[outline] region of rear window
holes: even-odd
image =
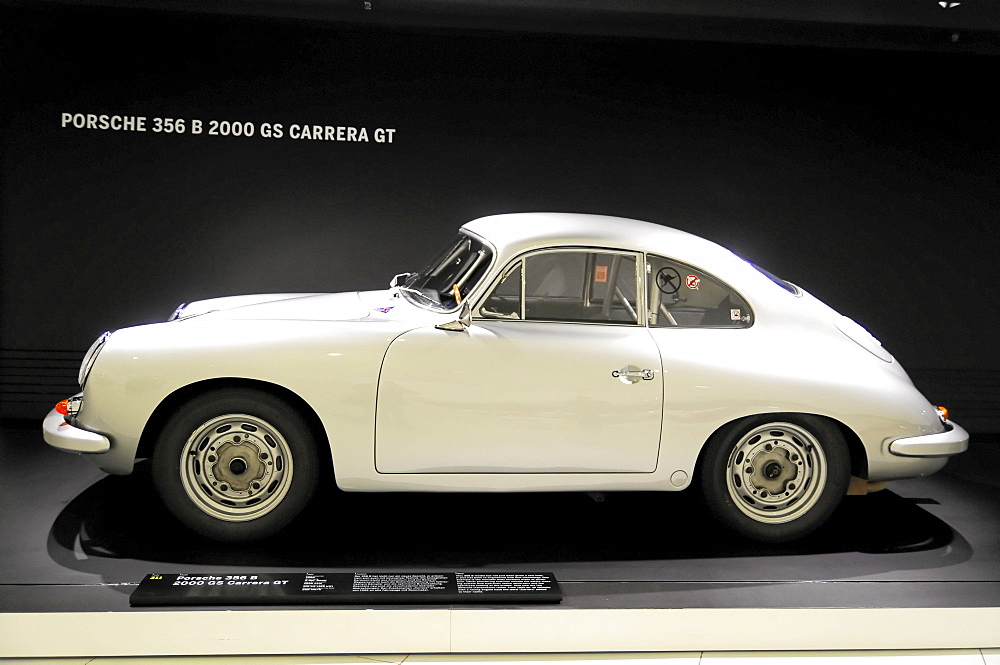
[[[767,270],[757,265],[752,262],[748,261],[750,265],[777,285],[783,289],[794,295],[799,296],[801,295],[801,290],[794,284],[779,277]]]

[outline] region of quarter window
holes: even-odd
[[[752,312],[742,297],[718,279],[700,270],[679,262],[650,254],[647,258],[647,288],[649,307],[649,326],[654,327],[696,327],[739,328],[752,325]]]

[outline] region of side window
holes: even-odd
[[[752,312],[741,296],[717,279],[709,274],[682,263],[650,254],[647,258],[647,288],[649,308],[649,326],[654,327],[709,327],[742,328],[752,325]]]
[[[479,311],[480,316],[487,318],[522,319],[521,287],[522,283],[522,262],[518,261],[515,265],[509,268],[495,289],[485,300]]]
[[[577,250],[558,250],[531,254],[510,267],[480,308],[479,315],[488,318],[496,318],[572,322],[615,323],[638,323],[636,256],[631,254]]]

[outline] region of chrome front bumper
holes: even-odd
[[[53,409],[44,419],[42,428],[44,441],[55,448],[68,452],[96,454],[109,452],[112,442],[105,436],[79,428],[65,422],[64,416]]]
[[[955,455],[966,451],[968,447],[969,435],[962,427],[950,421],[946,421],[947,431],[933,434],[895,439],[889,443],[888,450],[894,455],[906,457],[945,457]]]

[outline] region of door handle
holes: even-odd
[[[617,378],[627,384],[632,384],[642,380],[651,380],[655,377],[652,369],[636,369],[631,366],[627,366],[611,372],[612,377]]]

